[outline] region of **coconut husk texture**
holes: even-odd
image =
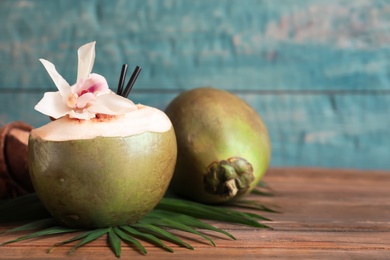
[[[0,199],[8,199],[34,192],[34,189],[29,175],[28,164],[28,147],[27,149],[29,134],[33,127],[26,123],[20,121],[16,121],[7,124],[0,128]]]

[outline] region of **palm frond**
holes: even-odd
[[[120,226],[122,227],[119,227],[132,236],[137,237],[143,240],[151,243],[157,246],[170,252],[174,252],[172,248],[168,247],[164,242],[155,236],[151,234],[142,232],[132,227],[133,225],[129,226]],[[154,231],[158,233],[160,232],[156,231]]]
[[[45,236],[50,235],[65,233],[77,232],[80,229],[75,229],[64,227],[59,226],[55,226],[53,227],[36,232],[29,235],[23,236],[16,239],[4,242],[1,244],[0,245],[1,246],[11,243],[18,242],[29,239]]]
[[[107,238],[108,242],[109,245],[116,257],[120,257],[121,255],[121,240],[118,235],[119,230],[115,227],[109,230]]]
[[[141,250],[142,253],[147,254],[147,250],[145,248],[137,239],[126,233],[121,230],[123,229],[126,230],[126,226],[122,226],[122,229],[121,229],[117,227],[114,227],[115,233],[124,241],[135,246],[136,247],[140,250]]]
[[[93,230],[93,231],[86,236],[73,247],[68,253],[68,255],[72,255],[76,249],[99,238],[106,234],[110,231],[111,227],[107,227],[109,228],[102,228]]]
[[[150,224],[140,223],[136,223],[131,225],[133,227],[139,230],[147,233],[152,234],[166,241],[169,241],[186,248],[191,250],[195,249],[190,245],[179,238],[170,232],[157,226]]]
[[[260,228],[266,228],[268,227],[258,221],[269,220],[269,219],[257,214],[249,212],[244,212],[232,209],[226,207],[206,205],[191,201],[175,198],[163,198],[153,211],[150,212],[136,223],[117,227],[110,227],[87,230],[58,226],[57,222],[51,217],[40,201],[36,194],[32,194],[7,201],[0,201],[0,223],[5,223],[19,221],[27,222],[19,227],[12,228],[1,233],[22,232],[36,231],[30,234],[4,242],[0,246],[35,238],[52,235],[58,235],[66,233],[74,233],[78,232],[78,234],[69,239],[55,243],[49,248],[48,254],[56,247],[66,244],[78,241],[68,252],[69,256],[74,253],[76,249],[99,238],[106,236],[108,245],[117,258],[121,256],[122,242],[128,244],[137,249],[143,254],[147,254],[147,249],[141,244],[140,240],[148,242],[169,252],[174,252],[172,248],[167,246],[163,241],[168,241],[189,249],[194,250],[193,246],[185,242],[180,238],[169,230],[179,230],[193,234],[204,239],[215,247],[214,241],[207,235],[203,232],[206,230],[220,233],[232,239],[236,238],[227,231],[214,227],[203,220],[214,220],[250,226]],[[276,212],[256,202],[248,201],[238,201],[230,205],[232,206],[271,212]]]
[[[280,211],[276,210],[252,200],[238,200],[229,203],[228,206],[251,209],[256,210],[272,213],[281,213]],[[270,219],[262,218],[265,220],[269,220]],[[274,205],[273,207],[278,207]]]
[[[54,244],[49,248],[48,253],[49,253],[56,247],[73,242],[79,240],[80,240],[86,237],[92,233],[94,232],[94,230],[90,230],[83,233],[81,233],[74,237],[64,241],[58,242]]]
[[[15,232],[32,230],[37,229],[42,229],[51,227],[55,225],[56,223],[56,221],[52,218],[46,218],[48,219],[43,219],[31,222],[27,224],[14,228],[7,230],[3,232],[0,232],[0,234],[5,233],[11,233]]]
[[[164,198],[156,207],[156,209],[160,209],[172,212],[183,214],[197,218],[203,219],[214,220],[239,224],[262,228],[266,228],[268,227],[260,223],[253,217],[254,215],[249,214],[237,211],[219,207],[201,204],[196,202],[179,199],[169,198]],[[261,217],[257,215],[260,219]]]

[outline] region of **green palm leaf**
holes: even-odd
[[[108,228],[102,228],[94,230],[90,233],[82,240],[73,247],[68,253],[68,255],[72,255],[76,249],[101,237],[109,232],[111,228],[110,227]]]
[[[39,199],[35,193],[26,195],[22,196],[9,200],[5,200],[0,203],[0,222],[23,221],[29,221],[52,217],[50,215]]]
[[[155,236],[154,235],[141,232],[130,226],[121,226],[120,228],[122,229],[131,235],[135,237],[137,237],[141,238],[141,239],[152,243],[170,252],[174,252],[173,249],[167,246],[159,239]]]
[[[275,195],[274,194],[270,192],[263,191],[260,189],[255,189],[250,193],[263,196],[271,197]]]
[[[212,239],[211,239],[207,236],[186,225],[169,219],[157,217],[158,216],[152,217],[154,216],[147,216],[142,219],[138,221],[141,223],[152,224],[161,227],[165,227],[179,230],[195,234],[202,237],[206,240],[210,242],[214,247],[216,245],[215,244]]]
[[[0,209],[1,214],[0,217],[0,222],[22,221],[36,220],[39,219],[46,218],[50,217],[50,215],[45,208],[41,202],[38,201],[33,203],[21,206],[20,207],[16,206],[15,208],[9,209]]]
[[[119,228],[118,227],[114,227],[114,230],[115,232],[121,239],[130,244],[132,244],[138,248],[142,253],[147,254],[147,250],[144,247],[138,240],[124,232]]]
[[[215,227],[199,220],[193,217],[186,215],[173,213],[168,211],[160,210],[154,210],[148,215],[162,218],[167,218],[179,223],[196,228],[201,229],[209,230],[221,233],[235,240],[235,237],[226,231],[223,230]]]
[[[18,242],[25,240],[39,237],[44,236],[58,234],[65,233],[69,233],[79,231],[79,229],[75,229],[64,227],[59,226],[55,226],[44,230],[39,231],[29,235],[23,236],[13,240],[7,241],[1,244],[0,245],[1,246],[11,243]]]
[[[147,232],[167,241],[169,241],[186,248],[191,250],[195,249],[190,245],[171,233],[157,226],[151,224],[141,223],[137,223],[130,225],[142,231]]]
[[[76,241],[82,239],[86,237],[95,231],[93,230],[92,230],[80,234],[70,239],[56,243],[49,248],[48,253],[50,253],[55,247],[59,246]]]
[[[32,203],[39,202],[38,195],[37,197],[36,193],[32,193],[30,194],[18,197],[8,200],[4,200],[0,202],[0,210],[1,212],[5,211],[4,212],[10,209],[14,209],[20,206],[25,206]]]
[[[236,239],[230,233],[206,223],[199,219],[210,220],[214,220],[263,228],[268,227],[258,221],[261,220],[270,220],[257,214],[248,212],[243,212],[226,208],[226,206],[230,206],[272,212],[277,212],[254,201],[237,201],[223,207],[206,205],[181,199],[164,197],[154,210],[134,224],[117,227],[111,227],[88,230],[76,229],[58,226],[56,222],[49,214],[35,194],[21,197],[7,201],[0,201],[0,222],[12,222],[20,220],[25,221],[33,221],[21,226],[7,230],[4,233],[23,231],[38,230],[37,232],[8,241],[2,243],[0,246],[25,240],[44,236],[75,232],[81,232],[72,238],[56,243],[49,248],[48,253],[55,247],[76,241],[79,242],[72,247],[68,254],[73,254],[76,249],[107,234],[107,242],[114,254],[119,258],[121,254],[121,241],[125,242],[135,247],[143,254],[148,254],[145,248],[138,239],[151,243],[172,253],[173,249],[167,246],[163,241],[169,241],[183,247],[193,250],[192,246],[170,232],[169,229],[185,231],[199,236],[208,241],[211,245],[215,246],[214,242],[211,238],[204,234],[203,230],[209,230],[223,234],[233,239]]]
[[[56,221],[52,218],[46,218],[48,219],[43,219],[32,222],[15,228],[7,230],[3,232],[0,232],[0,234],[5,233],[10,233],[22,231],[26,231],[30,230],[48,228],[56,225]]]
[[[108,243],[110,247],[116,256],[119,257],[121,256],[121,239],[118,237],[116,228],[113,228],[109,230],[108,235]]]
[[[253,209],[262,211],[266,212],[275,213],[280,213],[279,211],[272,209],[271,208],[261,204],[256,201],[244,200],[237,200],[239,201],[234,201],[228,204],[228,206],[233,206],[243,208]],[[266,219],[262,218],[265,220],[269,220],[270,219]]]
[[[270,197],[274,196],[274,192],[272,188],[265,182],[264,181],[260,181],[257,186],[251,193],[254,194],[264,196]]]
[[[195,202],[178,199],[168,198],[164,198],[156,207],[156,209],[160,209],[168,211],[173,212],[179,213],[191,216],[197,218],[215,220],[219,221],[237,223],[251,226],[256,227],[264,228],[268,228],[268,227],[260,223],[253,217],[254,215],[243,213],[238,211],[230,210],[225,208],[221,208],[214,206],[205,205]],[[261,217],[257,215],[259,218]]]

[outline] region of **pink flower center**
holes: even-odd
[[[94,85],[88,87],[87,89],[84,89],[77,95],[81,96],[87,93],[91,93],[95,94],[95,92],[97,92],[101,90],[103,88],[104,84],[103,82],[97,82],[93,84]]]
[[[92,102],[95,101],[97,95],[108,92],[109,90],[107,83],[104,77],[100,75],[96,74],[92,74],[86,80],[82,79],[78,82],[74,86],[73,92],[69,94],[66,100],[67,107],[81,109],[86,108],[91,105]]]

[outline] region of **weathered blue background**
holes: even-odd
[[[15,120],[22,120],[37,126],[47,123],[47,118],[34,111],[33,107],[46,91],[56,88],[38,60],[43,57],[53,62],[68,81],[73,82],[76,76],[77,48],[88,41],[97,40],[97,55],[94,71],[105,76],[115,90],[122,63],[127,63],[132,67],[139,65],[144,67],[131,98],[135,101],[163,109],[180,91],[201,86],[212,86],[232,91],[246,100],[261,114],[269,129],[273,145],[272,166],[315,166],[381,169],[390,169],[390,1],[380,0],[236,0],[179,0],[93,1],[1,0],[0,8],[0,123],[6,123]]]

